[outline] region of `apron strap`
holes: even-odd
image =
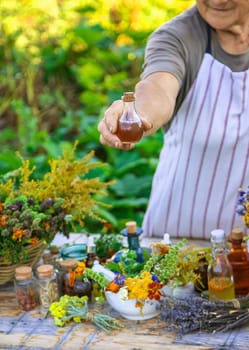
[[[209,25],[207,23],[207,30],[208,40],[206,49],[206,53],[212,54],[210,53],[212,53],[211,50],[211,29]]]

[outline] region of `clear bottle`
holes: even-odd
[[[50,304],[59,299],[59,291],[56,273],[55,274],[54,267],[54,266],[50,264],[45,264],[38,266],[36,271],[37,273],[37,279],[39,290],[40,302],[42,307],[45,308],[49,308]]]
[[[214,301],[218,299],[226,301],[235,298],[234,281],[233,272],[232,267],[228,259],[228,251],[226,243],[226,239],[224,230],[220,229],[216,229],[211,232],[212,261],[208,267],[208,284],[209,300]]]
[[[135,96],[134,92],[125,92],[122,98],[124,106],[122,115],[121,116],[119,120],[117,132],[116,134],[122,142],[122,143],[126,143],[137,142],[142,138],[143,134],[143,128],[141,120],[136,111],[135,106]]]
[[[39,295],[37,285],[35,280],[33,276],[32,268],[28,266],[20,266],[15,269],[15,278],[14,282],[16,298],[20,309],[23,311],[29,311],[35,309],[39,304]]]
[[[235,296],[237,297],[247,295],[249,292],[249,254],[246,247],[243,244],[243,231],[239,228],[234,228],[231,233],[232,244],[230,252],[228,255],[228,258],[231,264],[233,269],[235,289]]]

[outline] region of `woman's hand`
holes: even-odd
[[[130,150],[135,147],[135,143],[122,143],[116,134],[117,131],[119,118],[121,117],[123,110],[123,100],[118,100],[113,102],[111,106],[105,111],[104,118],[100,122],[98,126],[98,130],[100,133],[100,142],[104,145],[110,146],[116,148],[126,150]],[[145,119],[140,116],[144,132],[148,131],[152,128],[152,124]]]

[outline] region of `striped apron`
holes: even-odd
[[[239,187],[247,188],[249,182],[249,70],[241,72],[233,72],[226,66],[215,59],[210,53],[206,52],[196,79],[186,97],[181,107],[175,116],[169,129],[164,137],[164,145],[161,151],[158,166],[153,179],[151,195],[143,224],[144,236],[150,237],[161,237],[167,232],[173,237],[180,237],[204,239],[209,239],[211,230],[222,227],[228,235],[234,226],[244,227],[242,219],[236,212],[236,204]]]

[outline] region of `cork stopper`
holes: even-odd
[[[231,233],[231,238],[234,240],[241,240],[243,237],[243,230],[242,232],[241,228],[237,227],[235,229],[234,227]]]
[[[53,265],[47,264],[43,264],[45,265],[41,265],[37,267],[37,271],[39,279],[40,278],[48,278],[52,277],[53,273],[54,273],[54,269]]]
[[[15,275],[16,279],[21,281],[22,280],[26,280],[31,279],[32,275],[32,268],[28,266],[20,266],[15,269]]]
[[[135,96],[134,92],[125,92],[122,98],[124,102],[131,102],[135,101]]]
[[[76,268],[78,263],[76,259],[67,259],[65,260],[60,261],[60,265],[62,268],[66,270],[72,269]]]
[[[137,225],[135,221],[130,221],[126,223],[126,227],[128,234],[136,234],[137,230]]]

